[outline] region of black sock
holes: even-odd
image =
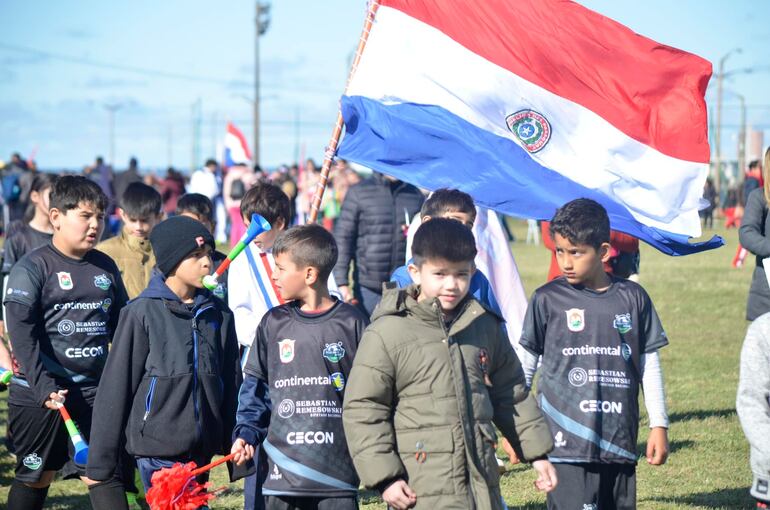
[[[30,487],[23,483],[14,479],[9,492],[7,506],[8,510],[42,510],[48,491],[48,487],[39,489]]]
[[[128,506],[123,485],[119,480],[113,479],[97,483],[89,486],[89,495],[92,506],[94,510],[128,510]]]

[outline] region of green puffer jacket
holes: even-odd
[[[497,442],[495,424],[523,459],[532,460],[546,455],[552,448],[550,433],[535,401],[526,388],[521,365],[500,326],[500,319],[470,297],[458,305],[461,309],[447,332],[437,300],[417,303],[418,287],[413,285],[403,289],[386,290],[372,317],[373,322],[364,332],[345,391],[343,420],[350,453],[362,482],[369,488],[384,489],[389,482],[401,478],[406,480],[417,495],[417,508],[479,510],[502,508],[494,446]]]

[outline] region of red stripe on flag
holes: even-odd
[[[250,161],[252,157],[250,152],[248,144],[244,136],[240,130],[231,123],[227,123],[227,131],[238,139],[243,147],[245,155]]]
[[[697,56],[653,41],[604,16],[566,0],[381,0],[381,5],[394,8],[437,29],[472,52],[553,93],[588,108],[630,137],[672,157],[695,162],[708,162],[710,153],[707,136],[707,113],[704,96],[712,70],[711,63]]]

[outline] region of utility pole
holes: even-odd
[[[716,122],[715,144],[716,146],[715,159],[716,173],[714,182],[717,195],[719,196],[721,188],[721,120],[722,98],[722,94],[724,74],[724,64],[728,57],[733,53],[740,53],[743,51],[739,48],[735,48],[723,56],[719,62],[719,69],[717,79],[717,99]]]
[[[253,145],[253,165],[260,165],[260,61],[259,38],[266,33],[270,23],[270,2],[262,3],[258,0],[256,2],[255,33],[255,97],[253,105],[254,138]]]
[[[169,122],[167,133],[167,167],[173,167],[173,124]]]
[[[746,126],[746,108],[745,97],[740,94],[735,94],[740,101],[741,117],[739,133],[738,152],[738,172],[737,181],[742,184],[744,178],[746,162],[745,160]]]
[[[105,104],[104,107],[108,113],[108,132],[110,149],[109,154],[109,165],[114,168],[115,166],[115,114],[123,105],[119,103],[115,103],[113,104]]]
[[[193,173],[200,163],[200,145],[202,106],[202,99],[198,98],[191,106],[192,120],[192,134],[191,157],[191,163],[190,172]]]

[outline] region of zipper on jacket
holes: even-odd
[[[143,421],[146,421],[150,412],[155,388],[157,381],[157,377],[152,377],[150,381],[149,388],[146,396],[145,405],[145,412],[143,417]]]
[[[197,437],[196,442],[201,440],[202,435],[202,429],[200,421],[200,415],[198,399],[198,360],[199,350],[198,345],[199,341],[197,324],[198,324],[197,318],[205,311],[214,307],[212,306],[207,306],[197,311],[192,320],[194,359],[193,360],[193,385],[192,392],[194,411],[194,415],[196,423],[197,433]]]

